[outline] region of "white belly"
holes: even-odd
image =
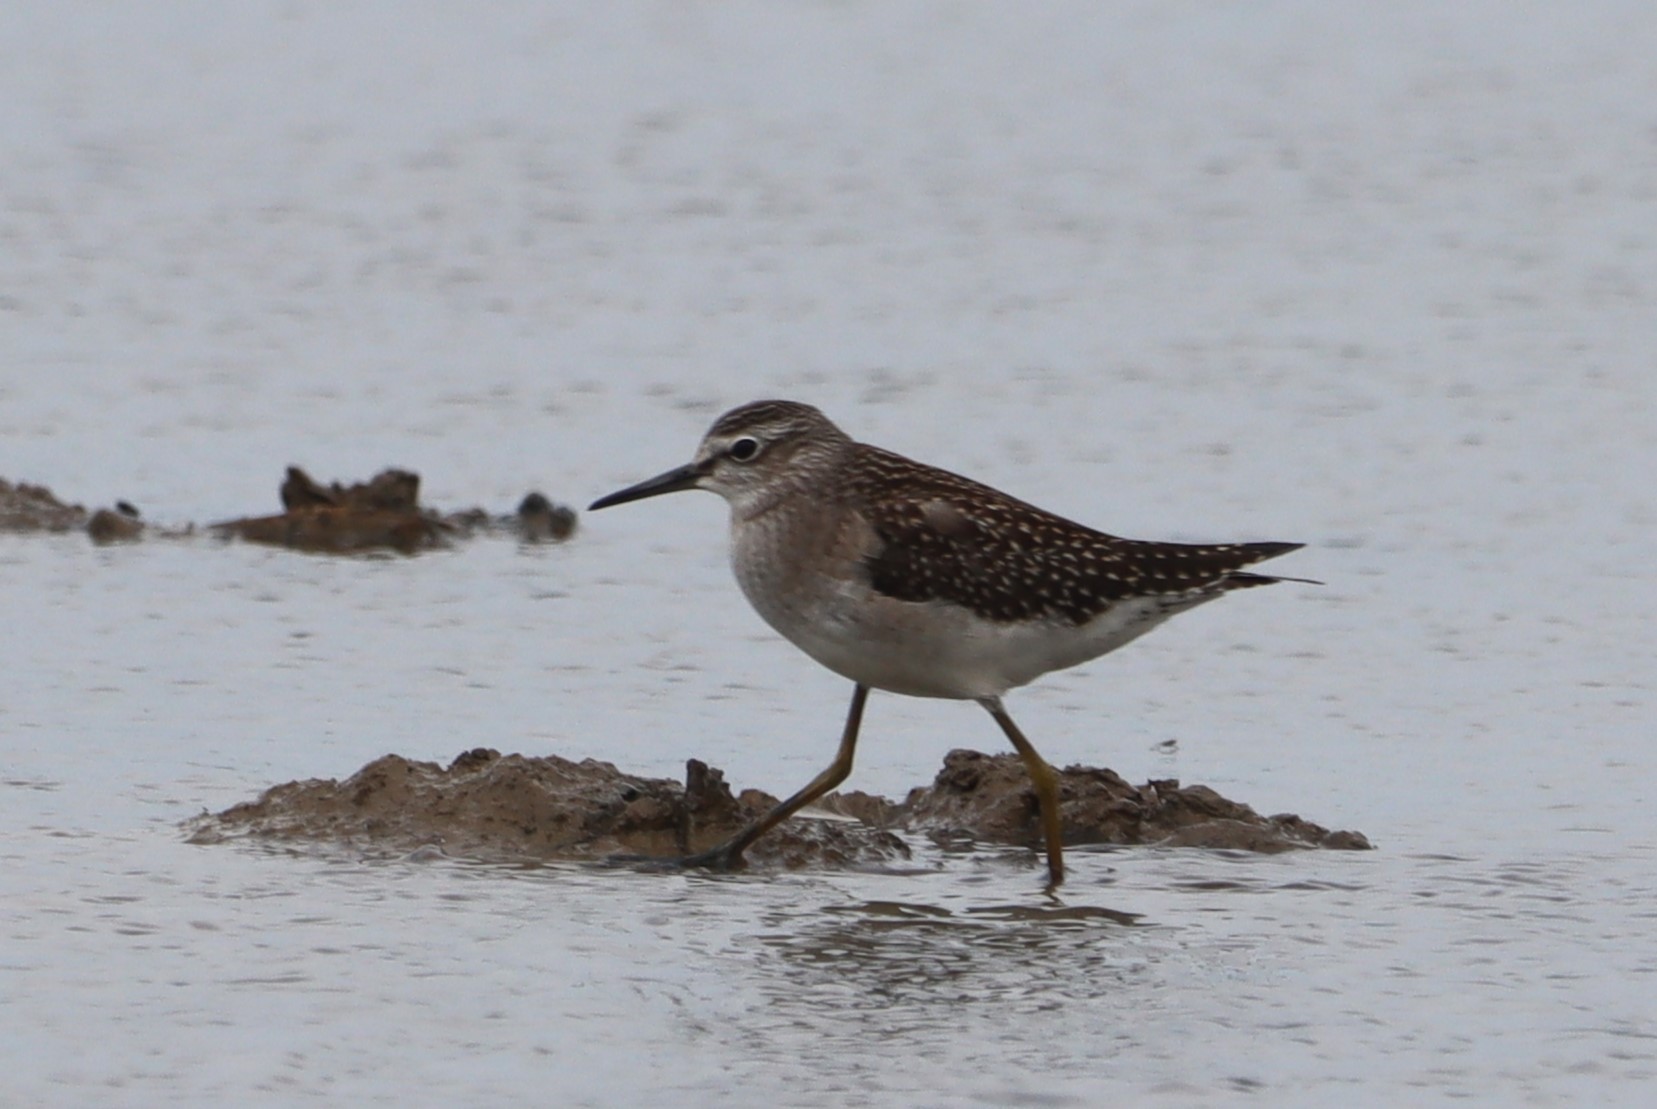
[[[837,587],[819,594],[810,605],[779,603],[774,596],[747,595],[770,625],[821,664],[844,677],[875,688],[915,696],[968,699],[998,696],[1049,672],[1078,665],[1112,651],[1150,630],[1180,609],[1155,600],[1135,600],[1118,604],[1088,624],[1077,626],[1064,621],[1009,623],[987,621],[958,606],[939,601],[920,603],[897,601],[849,583],[837,583]]]

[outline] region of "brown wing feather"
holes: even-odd
[[[1123,539],[1077,524],[966,478],[866,446],[863,463],[845,491],[869,519],[882,545],[864,563],[873,590],[896,599],[919,602],[939,600],[959,604],[990,620],[1011,621],[1048,617],[1083,624],[1123,597],[1150,595],[1186,602],[1232,589],[1276,581],[1264,575],[1236,573],[1240,568],[1299,548],[1296,543],[1177,544]]]

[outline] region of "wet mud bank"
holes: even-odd
[[[627,774],[608,762],[517,755],[476,748],[446,766],[387,754],[346,779],[297,781],[273,787],[256,799],[186,822],[189,840],[203,845],[245,839],[339,847],[390,856],[436,846],[450,856],[506,861],[643,857],[666,860],[713,847],[770,808],[777,799],[757,790],[732,791],[720,771],[692,759],[684,783]],[[836,794],[762,838],[748,853],[752,866],[787,869],[836,869],[901,864],[912,854],[903,836],[922,836],[960,850],[977,844],[1039,846],[1036,797],[1017,757],[956,750],[949,754],[935,780],[898,802],[862,793]],[[1294,815],[1264,816],[1201,785],[1183,786],[1171,779],[1132,785],[1108,769],[1075,766],[1060,772],[1065,843],[1182,846],[1273,852],[1303,848],[1369,849],[1361,833],[1326,829]]]
[[[325,486],[298,467],[290,466],[279,489],[283,512],[273,515],[241,518],[210,525],[210,530],[217,536],[323,553],[388,550],[406,554],[447,546],[451,541],[489,532],[507,532],[529,541],[565,540],[575,532],[576,516],[572,509],[554,504],[537,491],[526,495],[512,515],[494,516],[480,508],[444,513],[419,504],[420,475],[405,470],[387,469],[368,481],[345,485],[335,482]]]
[[[47,487],[23,482],[15,483],[0,477],[0,532],[38,532],[61,533],[87,527],[89,517],[87,510],[83,506],[63,502]]]
[[[481,508],[444,512],[419,504],[420,475],[401,469],[386,469],[366,482],[322,484],[297,466],[288,467],[278,490],[283,510],[275,514],[242,517],[198,527],[193,523],[153,526],[126,500],[94,511],[60,501],[47,487],[0,480],[0,532],[83,532],[98,544],[128,542],[148,538],[188,538],[202,531],[220,538],[273,545],[310,553],[351,553],[394,552],[408,554],[446,547],[458,540],[489,534],[505,534],[527,542],[560,542],[575,534],[577,513],[537,492],[527,493],[513,513],[492,514]]]

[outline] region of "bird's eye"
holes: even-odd
[[[747,462],[753,460],[760,452],[760,442],[754,438],[745,436],[734,440],[730,445],[727,453],[734,460],[740,462]]]

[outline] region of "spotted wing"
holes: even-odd
[[[1117,601],[1134,596],[1165,597],[1172,607],[1185,608],[1229,590],[1272,583],[1279,578],[1239,572],[1242,567],[1297,549],[1301,544],[1276,542],[1199,545],[1126,540],[1079,525],[965,478],[868,447],[868,463],[847,490],[872,524],[880,544],[864,562],[872,589],[884,595],[911,602],[944,601],[960,605],[992,621],[1049,618],[1084,624]]]

